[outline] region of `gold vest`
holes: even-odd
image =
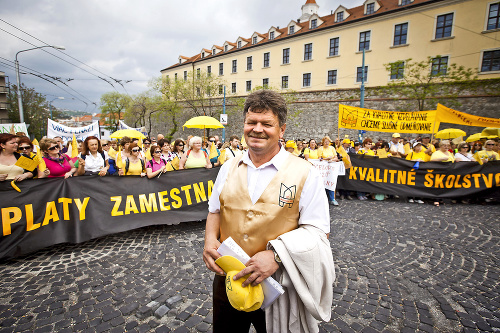
[[[279,235],[298,228],[299,212],[299,203],[301,192],[312,165],[306,161],[295,156],[290,155],[278,172],[274,176],[258,200],[253,205],[248,191],[247,176],[247,165],[240,162],[242,156],[230,160],[231,166],[225,183],[219,197],[220,201],[220,228],[221,242],[231,236],[237,242],[249,256],[253,256],[257,252],[265,250],[269,240],[276,239]]]

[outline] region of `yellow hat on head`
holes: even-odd
[[[391,136],[394,138],[399,138],[402,136],[398,133],[395,133]]]
[[[237,280],[233,280],[233,276],[235,275],[246,267],[243,263],[234,257],[230,256],[222,256],[215,261],[224,271],[226,274],[225,285],[226,283],[226,291],[230,304],[236,309],[240,311],[250,312],[259,309],[263,303],[264,297],[262,287],[259,283],[257,286],[248,285],[242,288],[242,284],[246,279],[249,276],[247,275]]]

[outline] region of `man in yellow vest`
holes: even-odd
[[[203,258],[207,268],[215,272],[213,296],[213,332],[248,332],[251,323],[258,332],[277,332],[288,331],[287,325],[299,325],[296,330],[318,331],[318,320],[329,321],[331,311],[332,287],[335,277],[332,253],[327,237],[330,231],[329,207],[321,175],[310,163],[287,152],[279,141],[285,133],[287,109],[285,101],[280,94],[267,89],[255,92],[247,97],[244,109],[244,137],[249,149],[242,155],[232,159],[221,167],[209,202],[209,213],[207,218]],[[251,312],[239,311],[231,306],[226,295],[224,272],[214,261],[220,256],[216,250],[230,236],[251,258],[244,269],[234,276],[233,281],[248,276],[242,286],[251,285],[255,286],[271,276],[278,280],[286,280],[294,282],[284,286],[285,293],[264,311],[260,309]]]

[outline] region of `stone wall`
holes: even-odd
[[[347,135],[353,139],[358,137],[358,130],[337,129],[339,104],[359,106],[359,90],[336,89],[327,91],[314,91],[295,94],[296,100],[289,105],[289,110],[285,139],[308,139],[312,138],[319,139],[326,135],[334,139],[340,134],[340,139]],[[496,118],[500,118],[500,94],[496,93],[477,94],[477,89],[474,94],[463,94],[456,100],[462,105],[456,108],[460,111],[475,115]],[[393,96],[384,95],[376,88],[366,90],[365,108],[380,110],[396,111],[407,100],[403,98],[397,99]],[[243,123],[242,110],[238,110],[234,99],[227,99],[226,109],[229,119],[229,123],[226,127],[225,134],[227,139],[232,135],[243,136]],[[468,135],[480,132],[483,128],[463,126],[442,123],[440,129],[451,127],[463,129]],[[181,137],[185,138],[189,135],[203,135],[203,130],[192,129],[180,130],[174,134],[174,138]],[[363,136],[375,139],[381,138],[388,140],[392,133],[368,132]],[[153,133],[166,133],[170,127],[168,121],[154,127]],[[177,119],[180,126],[186,121],[194,116],[190,111],[186,111]],[[214,101],[214,110],[217,115],[222,112],[222,98]],[[222,130],[210,130],[210,134],[222,136]],[[406,136],[417,136],[410,134]]]

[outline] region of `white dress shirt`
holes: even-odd
[[[84,170],[86,171],[95,172],[99,172],[104,166],[105,168],[105,162],[109,157],[106,151],[102,151],[104,152],[105,160],[102,159],[101,153],[97,152],[96,158],[90,153],[86,156],[85,161],[85,165]],[[80,152],[80,156],[81,158],[81,154]]]
[[[312,225],[321,229],[326,233],[330,233],[330,222],[329,207],[322,178],[318,171],[312,166],[303,188],[299,202],[299,225],[304,224]],[[245,163],[247,166],[247,178],[249,195],[253,204],[255,204],[280,168],[286,161],[290,154],[282,148],[270,161],[256,168],[250,159],[247,151],[245,151],[240,163]],[[209,212],[217,214],[220,210],[220,204],[219,197],[227,178],[229,169],[231,163],[225,163],[220,169],[209,200]]]

